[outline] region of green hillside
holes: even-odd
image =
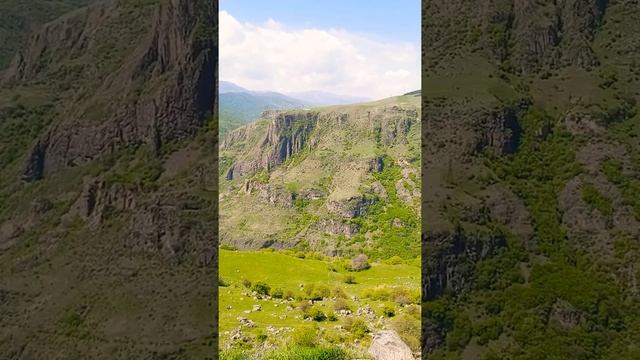
[[[0,36],[3,62],[19,43],[23,50],[0,77],[0,271],[0,358],[17,359],[213,359],[217,348],[217,333],[210,327],[215,321],[215,238],[216,158],[217,134],[212,118],[218,53],[214,39],[216,10],[209,1],[161,0],[106,0],[52,19],[80,3],[57,1],[0,1],[0,16],[17,22],[0,21],[0,29],[15,31],[15,39]],[[31,22],[37,27],[31,35]]]
[[[426,8],[424,49],[426,68],[423,79],[424,98],[423,109],[431,131],[425,134],[424,181],[430,185],[422,200],[425,223],[423,279],[424,354],[430,359],[637,359],[640,318],[636,280],[640,223],[633,188],[640,175],[637,159],[640,149],[634,137],[639,123],[637,108],[639,81],[637,70],[637,48],[638,6],[626,1],[573,1],[559,2],[503,0],[491,2],[431,1]]]
[[[223,138],[220,150],[220,241],[222,248],[220,255],[220,307],[221,344],[226,356],[253,359],[264,352],[269,356],[292,356],[298,351],[346,351],[346,358],[367,358],[372,335],[386,329],[395,331],[416,355],[419,351],[419,280],[417,275],[420,252],[419,172],[420,96],[408,95],[367,103],[265,113],[263,118],[233,131]],[[356,268],[359,258],[371,267]],[[268,294],[261,292],[265,285],[269,287]],[[300,337],[312,339],[306,345]]]

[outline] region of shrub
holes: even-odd
[[[355,276],[351,275],[345,275],[344,279],[344,283],[349,284],[356,284],[356,281]]]
[[[282,299],[284,296],[284,290],[280,288],[276,288],[271,294],[272,297],[278,299]]]
[[[254,286],[253,284],[252,290],[256,292],[261,295],[269,295],[270,290],[270,286],[267,284],[263,282],[257,282]]]
[[[406,288],[402,287],[378,286],[378,287],[366,289],[363,293],[363,297],[373,299],[371,300],[386,301],[392,301],[397,303],[401,305],[408,305],[414,303],[418,303],[419,299],[419,293],[415,293]]]
[[[361,338],[365,337],[368,332],[370,331],[366,323],[363,319],[357,318],[355,319],[347,317],[344,323],[344,328],[348,330],[353,336],[357,338]]]
[[[333,305],[334,310],[338,311],[343,310],[350,310],[350,308],[346,300],[342,298],[337,298],[334,303],[334,307]]]
[[[310,312],[309,316],[312,320],[320,322],[325,320],[328,318],[327,317],[323,311],[319,308],[317,307],[313,307]]]
[[[391,322],[392,327],[396,330],[403,340],[412,350],[416,351],[420,349],[420,341],[422,332],[421,327],[421,320],[409,315],[403,314],[395,317]]]
[[[394,317],[395,315],[395,309],[393,306],[389,305],[385,305],[383,308],[382,313],[383,311],[384,316],[389,317]]]
[[[333,297],[338,298],[347,298],[347,296],[344,290],[340,287],[335,287],[332,292]]]
[[[332,321],[332,322],[337,321],[337,317],[335,313],[334,312],[330,312],[328,313],[327,314],[327,320]]]
[[[385,263],[389,264],[390,265],[398,265],[403,263],[403,259],[396,255],[386,260]]]
[[[370,268],[370,265],[368,261],[368,257],[364,254],[360,254],[355,257],[351,260],[351,268],[350,266],[351,271],[362,271]]]
[[[241,350],[226,350],[220,353],[220,360],[246,360],[250,358],[248,354],[247,354]]]
[[[286,290],[286,292],[284,294],[284,298],[288,300],[291,299],[295,299],[295,295],[293,291],[291,290]]]
[[[317,332],[315,328],[309,327],[301,327],[296,329],[295,329],[291,336],[291,340],[292,345],[297,346],[308,347],[312,347],[316,346],[317,342]]]
[[[325,285],[309,284],[305,286],[304,291],[306,295],[309,300],[321,300],[327,298],[331,296],[331,291],[329,287]]]
[[[228,287],[229,285],[223,278],[219,277],[218,284],[219,287]]]
[[[303,300],[298,304],[298,308],[300,309],[303,314],[303,315],[308,313],[312,307],[312,306],[307,300]]]
[[[265,355],[264,360],[346,360],[348,354],[343,350],[337,347],[328,347],[323,346],[319,347],[294,347],[283,350],[278,350],[269,352]]]
[[[243,279],[242,280],[242,285],[246,288],[251,288],[252,284],[251,281],[245,278]]]

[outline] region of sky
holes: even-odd
[[[420,70],[421,2],[417,0],[399,0],[395,1],[379,0],[221,0],[219,17],[220,31],[220,79],[233,82],[243,87],[253,90],[289,93],[314,90],[373,99],[379,99],[402,94],[420,88]]]

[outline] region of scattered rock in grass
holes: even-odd
[[[236,319],[240,322],[241,326],[248,327],[255,327],[255,323],[251,320],[244,317],[237,317]]]
[[[410,348],[404,343],[396,332],[392,330],[385,330],[372,334],[372,341],[368,351],[374,360],[415,360]]]

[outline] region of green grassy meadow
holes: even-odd
[[[365,357],[369,341],[368,334],[377,328],[388,327],[396,329],[407,344],[416,350],[419,346],[420,326],[419,316],[420,280],[419,259],[407,261],[397,259],[394,264],[372,263],[369,269],[357,272],[349,271],[344,266],[347,260],[339,258],[327,258],[317,254],[305,254],[288,251],[237,251],[220,249],[220,284],[219,293],[221,348],[228,357],[244,350],[245,356],[262,352],[286,349],[292,351],[295,346],[305,345],[300,339],[306,333],[313,338],[309,345],[343,349],[347,351],[349,357]],[[269,285],[269,296],[256,294],[255,287],[259,282]],[[255,326],[241,326],[239,317],[251,320]],[[305,310],[312,297],[321,297],[309,309]],[[243,337],[242,341],[231,337],[239,331]],[[255,305],[260,305],[260,311],[252,311]],[[275,298],[281,290],[284,298]],[[346,309],[351,310],[351,315],[344,315]],[[316,289],[310,293],[305,289],[311,287]]]

